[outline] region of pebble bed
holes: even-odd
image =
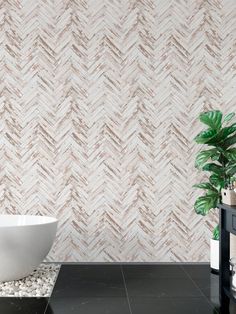
[[[0,283],[0,297],[50,297],[59,271],[60,269],[60,265],[50,264],[42,264],[30,275],[20,280],[13,281],[9,282],[4,282]]]

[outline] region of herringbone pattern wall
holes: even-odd
[[[190,187],[202,177],[194,168],[194,156],[199,149],[192,140],[201,127],[196,118],[203,109],[220,108],[225,112],[236,111],[236,0],[10,0],[0,0],[0,203],[1,213],[44,214],[57,216],[60,221],[56,242],[49,258],[59,261],[204,261],[208,259],[209,237],[217,220],[216,213],[206,218],[195,215],[193,208],[194,201],[199,192]]]

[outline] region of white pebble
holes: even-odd
[[[33,296],[40,297],[50,297],[53,287],[59,271],[60,267],[59,265],[50,264],[43,264],[29,276],[20,280],[10,282],[6,282],[0,283],[0,297],[2,296],[29,297]]]

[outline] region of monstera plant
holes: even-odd
[[[236,123],[231,123],[235,115],[233,112],[223,116],[222,112],[218,110],[204,112],[199,115],[199,120],[207,127],[195,137],[195,141],[199,144],[204,145],[208,148],[202,150],[197,154],[195,164],[196,168],[205,171],[209,173],[209,177],[208,181],[193,185],[194,187],[202,189],[205,191],[204,195],[197,198],[194,206],[196,213],[204,216],[208,214],[210,210],[216,208],[217,204],[221,201],[221,189],[226,187],[235,180],[236,166],[236,147],[233,146],[236,144]],[[213,240],[219,240],[219,229],[217,225],[213,232]]]
[[[200,114],[199,119],[207,128],[201,132],[195,137],[195,141],[199,144],[204,144],[210,149],[202,150],[197,154],[195,164],[196,168],[209,172],[210,174],[208,182],[204,182],[194,185],[194,187],[205,190],[205,195],[198,198],[195,203],[194,207],[197,214],[206,215],[212,209],[216,208],[218,202],[220,202],[221,194],[221,189],[225,187],[235,180],[236,166],[236,147],[233,147],[236,142],[236,123],[230,123],[234,117],[234,113],[227,114],[224,118],[221,111],[216,110],[205,112]]]

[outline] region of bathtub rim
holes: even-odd
[[[58,219],[52,216],[40,215],[30,215],[8,214],[0,214],[0,229],[5,228],[19,228],[34,227],[38,227],[52,224],[56,224],[58,223]],[[38,219],[38,222],[31,222],[23,224],[17,224],[17,220],[11,224],[7,224],[3,225],[1,222],[1,218],[4,217],[12,219],[11,218],[13,217],[17,219],[17,217],[21,218],[23,217],[32,218],[37,220]],[[43,218],[49,221],[43,221],[42,219],[41,223],[39,218]]]

